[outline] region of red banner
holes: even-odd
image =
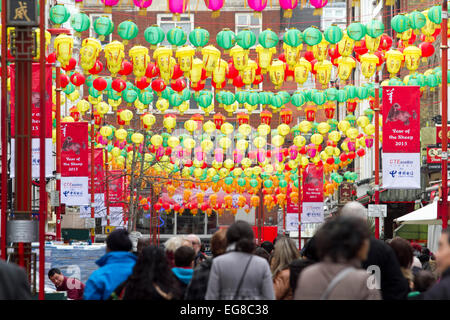
[[[383,134],[383,152],[388,153],[415,153],[420,152],[420,86],[383,86],[383,124],[382,128]]]
[[[124,176],[122,171],[120,170],[113,170],[108,172],[108,177],[109,197],[109,201],[110,207],[121,207],[123,206],[122,202],[124,201],[123,196],[124,180]],[[106,194],[105,196],[105,202],[106,200]]]
[[[40,124],[40,63],[32,63],[32,91],[31,95],[32,111],[32,138],[39,138]],[[45,73],[46,77],[45,81],[46,93],[46,113],[45,117],[46,123],[46,129],[45,138],[52,138],[52,71],[51,64],[46,64],[46,71]],[[15,137],[15,64],[11,64],[11,101],[10,105],[11,111],[11,137]]]
[[[286,213],[297,213],[299,212],[298,201],[297,203],[293,203],[291,200],[289,196],[287,198],[286,209]]]
[[[101,193],[105,193],[105,177],[103,167],[103,155],[104,151],[100,148],[96,148],[94,151],[94,194]],[[88,149],[88,161],[89,193],[91,193],[91,149]]]
[[[61,124],[61,176],[66,177],[88,177],[88,122],[65,122]]]
[[[314,164],[309,164],[305,169],[303,173],[303,198],[302,202],[323,202],[323,166],[317,166]]]

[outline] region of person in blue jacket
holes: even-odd
[[[115,289],[130,276],[137,259],[135,255],[131,252],[132,248],[132,244],[128,232],[124,229],[117,229],[110,234],[106,240],[106,254],[96,261],[96,263],[100,268],[93,272],[86,283],[84,294],[84,300],[107,300]]]

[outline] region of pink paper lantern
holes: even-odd
[[[365,138],[365,141],[367,148],[371,148],[373,146],[374,140],[373,138]]]
[[[224,162],[223,161],[223,156],[224,158],[223,151],[223,150],[219,148],[216,148],[214,154],[215,160],[220,163]]]
[[[266,8],[268,0],[248,0],[248,6],[255,11],[259,13],[260,13]]]
[[[310,0],[311,5],[316,8],[314,11],[313,15],[321,15],[323,10],[321,9],[326,6],[328,2],[328,0]]]
[[[241,151],[237,150],[236,149],[233,153],[233,159],[234,163],[238,164],[241,163],[242,159],[243,159],[243,155]]]
[[[225,0],[204,0],[205,4],[207,7],[209,9],[213,11],[212,16],[214,18],[220,16],[220,10],[223,8]]]
[[[279,5],[280,3],[281,8],[285,10],[284,13],[284,17],[287,18],[291,18],[292,16],[292,10],[296,8],[298,4],[298,0],[279,0]]]
[[[169,11],[173,13],[174,15],[174,19],[179,21],[180,19],[180,14],[185,13],[187,9],[188,3],[189,5],[189,0],[168,0]]]
[[[260,163],[265,161],[266,157],[266,153],[264,149],[258,149],[257,152],[257,161],[260,162]]]
[[[120,0],[101,0],[101,2],[105,5],[104,12],[112,13],[112,7],[118,5],[118,2],[119,4]]]
[[[316,156],[317,152],[316,145],[314,144],[309,144],[307,147],[307,151],[308,155],[310,158],[314,158]]]
[[[195,149],[196,160],[197,159],[199,161],[203,161],[205,157],[205,153],[203,151],[201,147],[199,147]]]
[[[355,142],[349,142],[347,144],[350,152],[351,151],[355,151],[356,147],[356,146]]]
[[[294,145],[293,144],[290,148],[289,146],[289,152],[291,160],[295,160],[297,158],[298,154],[298,147]]]
[[[134,5],[138,7],[139,9],[139,15],[146,15],[147,8],[151,5],[153,0],[133,0]]]

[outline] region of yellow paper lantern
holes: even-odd
[[[100,128],[100,134],[105,138],[109,137],[112,133],[113,132],[111,127],[109,126],[104,126]]]
[[[203,56],[203,64],[207,74],[211,74],[216,67],[221,56],[221,54],[220,50],[211,45],[208,45],[201,50],[201,52]]]
[[[390,74],[391,77],[395,76],[400,70],[401,66],[404,56],[401,51],[395,50],[390,50],[385,53],[386,60],[386,65],[387,69]]]
[[[311,137],[311,142],[316,145],[320,145],[323,141],[323,136],[320,134],[313,134]]]
[[[253,144],[258,148],[263,148],[266,144],[266,139],[263,137],[258,137],[253,140]]]
[[[356,137],[360,134],[359,133],[358,129],[354,128],[349,128],[345,133],[347,137],[348,137],[353,140],[357,138]]]
[[[240,150],[241,151],[245,151],[248,147],[248,141],[244,140],[245,139],[241,139],[237,141],[236,145],[236,149]]]
[[[211,134],[212,133],[216,130],[216,127],[213,121],[209,120],[203,124],[203,129],[207,134]]]
[[[139,79],[145,75],[148,64],[150,61],[150,57],[148,54],[148,48],[147,48],[143,46],[133,46],[129,51],[129,55],[132,61],[133,67],[133,74],[137,77],[135,78]],[[158,66],[161,71],[161,68],[158,64]]]
[[[345,81],[349,78],[351,74],[353,69],[356,67],[356,63],[354,59],[351,57],[346,57],[342,56],[338,58],[337,57],[338,71],[337,69],[338,76],[341,80]]]
[[[56,57],[56,58],[61,64],[63,68],[67,66],[72,56],[73,43],[73,39],[72,37],[65,34],[61,34],[55,38],[54,42],[54,46]]]
[[[331,62],[327,60],[322,60],[324,61],[317,62],[314,66],[314,70],[317,72],[316,77],[317,81],[323,85],[324,86],[328,85],[328,82],[329,84],[331,78],[331,74],[333,66]]]
[[[137,145],[141,144],[142,143],[144,139],[144,135],[143,135],[140,133],[133,133],[131,136],[131,141]]]
[[[283,136],[279,135],[275,135],[277,136],[272,137],[272,144],[277,147],[281,147],[284,143],[284,139]]]
[[[183,141],[183,145],[185,148],[190,150],[194,148],[196,144],[195,140],[191,138],[185,138]]]
[[[122,67],[122,63],[125,55],[124,48],[124,44],[119,41],[112,41],[112,42],[105,45],[104,50],[104,54],[107,61],[107,65],[108,69],[113,77],[115,77],[117,73],[121,70]]]
[[[232,57],[235,68],[239,71],[243,70],[247,65],[248,61],[248,51],[237,45],[236,45],[230,50],[229,55]]]
[[[234,163],[232,159],[226,159],[224,162],[224,167],[227,169],[231,169],[234,165]],[[228,172],[229,175],[229,170],[227,170]]]
[[[94,38],[85,38],[82,42],[80,52],[79,50],[80,56],[80,64],[85,74],[89,73],[89,70],[93,68],[100,52],[102,49],[100,41]]]
[[[177,147],[180,143],[179,138],[174,136],[172,136],[168,138],[167,143],[169,146],[169,147],[173,148]]]
[[[329,42],[324,39],[326,38],[322,38],[321,42],[318,44],[313,46],[312,49],[313,54],[319,63],[320,62],[324,61],[328,53],[328,50]]]
[[[302,44],[296,47],[289,46],[288,44],[284,43],[283,44],[283,48],[286,61],[286,64],[290,67],[288,68],[293,69],[297,63],[300,52],[302,49]]]
[[[172,131],[172,129],[176,127],[176,119],[173,117],[165,117],[163,121],[163,125],[167,130],[170,134]]]
[[[156,122],[156,118],[151,114],[145,114],[142,118],[143,123],[150,129],[155,122]]]
[[[405,63],[408,70],[412,73],[416,71],[419,65],[420,61],[421,54],[421,49],[415,46],[408,46],[408,47],[404,49],[403,53],[405,57]]]
[[[241,124],[243,125],[240,125],[238,129],[239,133],[243,135],[243,136],[247,136],[251,133],[252,129],[250,125],[246,124]]]
[[[223,137],[219,139],[219,146],[224,149],[228,149],[232,144],[232,142],[230,138],[226,137]]]
[[[270,133],[271,129],[269,125],[265,124],[262,124],[258,126],[257,130],[258,134],[262,136],[266,136]]]
[[[341,41],[338,42],[338,48],[339,54],[343,57],[348,57],[352,54],[355,42],[355,41],[348,36],[345,32],[341,40]]]
[[[338,142],[341,138],[341,134],[337,131],[333,131],[328,134],[328,139],[329,139],[334,142]],[[342,129],[340,127],[339,129],[344,132],[348,129],[350,124],[347,122],[348,123],[348,127],[346,127],[345,123],[343,126],[342,124]],[[345,129],[345,130],[341,130],[343,129]]]
[[[377,37],[378,38],[373,38],[368,35],[365,35],[365,41],[366,47],[369,51],[369,53],[373,54],[378,48],[380,44],[381,38],[381,36]]]
[[[232,124],[228,122],[225,122],[221,127],[221,129],[220,129],[223,134],[227,135],[231,134],[234,130],[234,128]]]
[[[201,142],[201,147],[204,152],[208,152],[212,149],[214,145],[212,141],[208,139],[206,139]]]
[[[187,45],[181,47],[176,50],[175,57],[177,58],[180,68],[184,73],[185,77],[188,77],[192,66],[193,57],[195,56],[195,50],[196,49],[191,46]]]
[[[312,124],[308,121],[304,120],[300,122],[298,126],[300,131],[303,133],[307,133],[308,132],[312,129]]]
[[[244,158],[241,162],[242,167],[244,168],[248,168],[252,165],[252,161],[248,158]]]
[[[197,58],[194,58],[193,62],[192,60],[192,67],[190,73],[190,79],[193,86],[194,84],[194,86],[201,80],[203,65],[203,61]]]
[[[364,133],[367,135],[373,135],[375,132],[375,126],[373,124],[369,124],[365,127],[364,128]]]
[[[133,118],[133,114],[131,110],[126,109],[121,112],[120,113],[120,119],[126,123],[128,126],[129,124],[129,123],[132,119]]]
[[[180,115],[183,115],[189,108],[189,101],[185,101],[183,102],[178,106],[178,110],[180,113]]]
[[[304,146],[306,144],[306,140],[303,136],[299,135],[295,137],[293,141],[294,145],[300,148]]]
[[[124,129],[117,129],[115,133],[115,137],[120,141],[124,141],[126,139],[127,135],[127,131]]]
[[[283,83],[284,83],[285,71],[284,62],[279,60],[274,60],[269,68],[269,73],[271,82],[275,85],[275,89],[280,89]]]
[[[366,53],[360,57],[361,65],[361,71],[366,78],[367,79],[371,77],[374,73],[376,69],[376,66],[379,61],[379,58],[375,55],[370,53]]]
[[[163,141],[163,139],[161,135],[156,134],[151,137],[150,141],[153,146],[157,147],[161,145],[162,145]]]
[[[370,122],[369,118],[366,116],[360,116],[359,118],[358,116],[357,123],[359,127],[363,128],[369,124]]]
[[[242,80],[242,82],[248,87],[252,85],[255,79],[256,73],[256,69],[258,68],[258,64],[253,60],[249,59],[246,66],[242,69],[240,73]]]
[[[302,57],[295,66],[294,71],[294,76],[295,82],[299,85],[303,85],[308,79],[309,74],[311,70],[311,64],[309,61]]]
[[[329,132],[329,131],[331,127],[328,123],[324,122],[321,122],[317,127],[318,132],[323,135],[324,135]]]
[[[265,48],[262,46],[258,44],[255,49],[256,52],[258,56],[258,63],[261,68],[262,75],[263,74],[265,74],[270,66],[270,64],[272,60],[272,56],[276,53],[276,49],[275,47],[269,48]]]

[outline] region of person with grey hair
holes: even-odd
[[[186,246],[193,247],[191,241],[185,236],[174,236],[167,240],[164,244],[165,251],[168,262],[171,269],[175,266],[174,254],[177,249],[182,246]]]
[[[402,300],[406,299],[409,291],[409,287],[408,283],[402,274],[398,260],[394,252],[391,247],[382,241],[377,239],[372,235],[370,238],[370,246],[367,260],[362,262],[362,267],[367,270],[370,267],[375,269],[379,268],[380,274],[380,287],[383,299],[386,300]],[[340,211],[340,216],[353,217],[357,217],[367,222],[368,215],[368,211],[361,203],[354,201],[346,204]]]
[[[192,246],[195,251],[194,266],[195,267],[205,260],[206,260],[206,256],[202,251],[201,253],[201,248],[202,244],[200,239],[197,235],[193,234],[191,234],[186,237],[189,241],[191,241]]]

